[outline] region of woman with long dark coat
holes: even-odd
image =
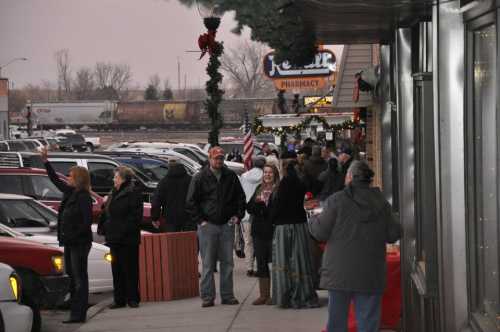
[[[54,184],[63,194],[63,198],[59,207],[57,233],[59,244],[64,247],[64,256],[66,271],[70,279],[70,318],[62,323],[81,323],[85,321],[88,307],[89,282],[88,277],[88,256],[90,251],[92,240],[92,233],[91,229],[92,219],[92,199],[90,193],[90,178],[88,170],[86,168],[75,166],[70,169],[67,183],[60,179],[48,160],[47,150],[45,147],[40,154],[48,174],[49,178]]]
[[[274,227],[270,218],[270,206],[271,198],[279,181],[279,170],[273,165],[266,165],[263,169],[263,174],[262,183],[256,189],[254,194],[247,205],[247,210],[250,215],[252,226],[252,236],[254,243],[254,248],[257,261],[257,271],[255,275],[259,278],[259,284],[260,296],[252,304],[254,305],[271,304],[270,289],[270,277],[269,264],[272,260],[272,244]]]
[[[318,298],[314,286],[313,270],[309,243],[310,239],[306,222],[306,214],[304,208],[304,198],[306,191],[305,186],[298,177],[295,168],[295,162],[296,156],[295,152],[285,152],[282,156],[282,171],[283,177],[279,184],[271,203],[271,219],[275,227],[273,243],[273,267],[272,271],[273,297],[273,302],[283,308],[309,308],[318,306]]]
[[[139,264],[140,224],[143,216],[143,203],[141,194],[132,181],[133,175],[133,171],[127,167],[121,166],[115,169],[114,183],[114,187],[107,199],[104,212],[101,216],[100,229],[100,233],[104,233],[107,245],[110,247],[112,258],[112,269],[114,292],[114,303],[109,307],[112,309],[122,308],[127,304],[132,308],[138,308],[140,300],[138,288],[139,268]]]

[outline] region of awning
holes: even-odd
[[[324,44],[373,44],[391,40],[394,26],[413,22],[416,18],[421,19],[430,18],[432,11],[432,1],[428,0],[296,0],[295,4],[299,6],[305,20],[314,27],[318,41]]]

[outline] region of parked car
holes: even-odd
[[[228,140],[220,140],[219,145],[223,148],[227,155],[233,151],[237,151],[243,156],[244,147],[244,143],[243,140],[239,139],[232,139]],[[254,144],[254,150],[253,154],[254,156],[259,155],[262,151],[261,146],[258,144]],[[204,151],[207,153],[211,146],[207,143],[204,148]]]
[[[168,150],[184,157],[183,159],[187,158],[201,166],[204,166],[208,164],[208,153],[195,144],[164,142],[125,142],[111,147],[106,151],[124,152],[128,151],[143,152],[147,152],[153,155],[155,150],[162,151]],[[225,161],[226,166],[234,171],[239,175],[244,172],[244,167],[241,163],[237,163],[229,161]]]
[[[17,152],[26,151],[33,151],[21,140],[2,140],[4,141],[0,141],[0,151],[13,151]]]
[[[41,202],[45,205],[53,209],[52,213],[58,211],[62,198],[62,194],[54,184],[49,179],[45,170],[43,169],[16,167],[2,168],[1,157],[0,160],[0,183],[4,183],[0,188],[0,192],[10,194],[24,195],[35,199]],[[96,224],[102,211],[103,197],[92,191],[91,194],[93,205],[93,219]],[[151,225],[151,207],[150,203],[144,203],[142,228],[149,231],[154,231]],[[62,181],[67,181],[66,176],[60,175]],[[45,233],[46,228],[36,233]]]
[[[47,207],[41,203],[29,197],[25,196],[10,194],[0,194],[0,223],[21,232],[30,233],[50,233],[55,231],[57,227],[57,213],[53,210]]]
[[[52,208],[57,211],[62,199],[62,194],[56,186],[49,179],[45,170],[36,168],[0,168],[0,183],[4,184],[0,188],[0,192],[13,194],[24,195],[35,199]],[[103,198],[92,191],[91,194],[93,205],[93,220],[97,223],[101,211],[101,207],[103,203]],[[60,179],[67,182],[67,178],[61,174]]]
[[[32,327],[33,315],[32,309],[21,303],[21,297],[22,289],[21,280],[13,268],[6,264],[0,262],[0,332],[30,332]]]
[[[139,146],[125,147],[117,147],[116,150],[112,150],[108,149],[105,153],[126,153],[131,154],[133,153],[146,155],[153,156],[160,159],[168,161],[173,159],[185,166],[189,174],[195,174],[200,170],[202,166],[197,162],[186,156],[176,152],[168,148],[159,148],[153,144],[152,147]]]
[[[169,169],[168,165],[168,161],[152,156],[141,156],[133,153],[131,154],[120,154],[112,155],[113,158],[123,164],[133,167],[137,169],[158,183],[160,181],[165,177]]]
[[[113,282],[111,268],[111,262],[112,258],[109,247],[95,242],[93,242],[89,255],[88,260],[89,290],[90,293],[97,293],[109,291],[113,290]],[[64,251],[64,247],[60,247],[56,235],[38,235],[22,233],[4,225],[0,224],[0,237],[5,237],[23,239],[49,245],[54,248],[58,248]]]
[[[69,289],[69,278],[64,272],[64,263],[63,252],[59,249],[46,245],[23,239],[7,237],[2,237],[0,244],[0,262],[7,264],[14,268],[21,281],[21,303],[30,307],[33,313],[32,324],[32,331],[36,332],[40,331],[41,325],[41,317],[40,312],[41,308],[54,308],[63,303]]]
[[[105,196],[110,192],[113,186],[114,169],[122,164],[109,157],[97,154],[85,153],[76,153],[54,152],[49,154],[49,160],[56,171],[61,174],[67,176],[71,167],[76,166],[81,166],[87,168],[90,174],[92,188],[98,195]],[[26,152],[20,153],[12,153],[0,152],[0,167],[20,167],[45,168],[38,153],[30,153]],[[138,171],[134,180],[144,194],[144,202],[150,202],[151,196],[156,189],[157,183],[145,175]]]

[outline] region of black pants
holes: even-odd
[[[88,256],[92,245],[91,244],[73,245],[64,245],[64,256],[67,273],[70,278],[70,297],[71,295],[70,319],[79,320],[85,320],[88,306],[89,289],[88,270]]]
[[[114,301],[116,304],[123,305],[132,301],[139,302],[140,298],[138,289],[139,267],[139,245],[125,245],[111,244],[110,246],[112,258],[112,269],[114,292]]]
[[[256,257],[257,263],[257,271],[256,276],[260,278],[270,278],[270,273],[268,264],[272,262],[272,239],[268,239],[259,237],[254,237],[253,242],[254,240],[254,252]]]

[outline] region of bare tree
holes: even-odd
[[[45,79],[46,80],[42,80],[41,85],[41,89],[46,97],[46,101],[49,102],[55,99],[56,95],[55,96],[56,90],[55,85],[54,83],[50,81]]]
[[[127,90],[132,78],[130,66],[126,64],[115,64],[102,62],[98,62],[95,67],[94,73],[96,86],[99,97],[107,99],[111,99],[120,98]]]
[[[59,100],[63,97],[65,99],[70,97],[71,91],[71,83],[72,79],[71,77],[70,58],[68,49],[61,49],[55,53],[55,57],[57,68],[58,82],[58,86]]]
[[[221,69],[226,73],[229,83],[230,88],[233,92],[233,97],[266,97],[274,95],[274,90],[272,87],[272,82],[264,75],[262,66],[263,60],[266,50],[263,45],[255,42],[246,42],[241,44],[236,48],[227,50],[224,54],[221,61]]]
[[[83,100],[92,98],[95,88],[94,73],[92,69],[88,67],[83,67],[77,70],[74,84],[73,91],[77,100]]]

